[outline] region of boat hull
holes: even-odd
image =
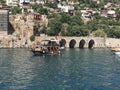
[[[35,46],[34,47],[32,50],[32,51],[35,55],[36,53],[39,54],[59,54],[60,52],[60,46],[57,42],[56,40],[42,40],[40,44]]]
[[[120,52],[120,48],[111,48],[112,51],[116,52]]]
[[[54,46],[55,47],[49,47],[48,45],[47,49],[45,46],[46,49],[41,49],[41,46],[40,49],[36,48],[38,49],[33,49],[31,50],[35,55],[38,54],[36,55],[41,54],[60,54],[60,52],[59,48]]]

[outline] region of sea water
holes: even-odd
[[[66,49],[61,52],[61,54],[57,55],[41,55],[35,56],[33,53],[26,49],[0,49],[0,90],[120,90],[120,57],[116,55],[112,54],[110,49],[101,48],[99,49],[80,49],[76,48],[78,49]]]

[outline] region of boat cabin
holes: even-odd
[[[34,53],[47,54],[59,54],[60,52],[60,48],[59,41],[57,40],[42,40],[38,48],[38,44],[37,47],[33,48],[32,51]]]

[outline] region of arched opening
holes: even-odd
[[[93,48],[94,43],[95,44],[94,40],[91,39],[89,42],[88,48]]]
[[[60,47],[65,47],[66,43],[66,40],[65,39],[61,39],[59,43],[60,43]]]
[[[82,39],[79,44],[79,48],[84,48],[85,43],[86,43],[84,39]]]
[[[72,39],[69,44],[70,49],[71,48],[75,48],[74,47],[76,43],[77,42],[73,39]]]

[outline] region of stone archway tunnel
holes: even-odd
[[[69,48],[94,48],[92,47],[96,48],[109,47],[116,47],[120,46],[120,42],[119,44],[120,40],[120,39],[111,38],[107,38],[95,37],[66,37],[60,36],[56,38],[59,39],[57,40],[60,40],[60,46],[63,46]],[[46,39],[55,38],[55,36],[51,37],[48,36],[44,39]],[[40,37],[39,40],[41,40],[45,38]]]
[[[80,48],[87,48],[100,47],[105,47],[105,40],[102,38],[95,38],[81,37],[63,37],[62,36],[61,41],[65,42],[63,43],[65,44],[61,43],[64,44],[60,46],[64,46],[68,48],[77,48],[75,47]]]

